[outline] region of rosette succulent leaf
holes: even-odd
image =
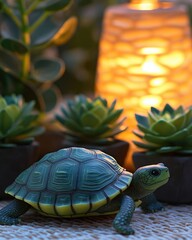
[[[107,100],[101,97],[97,97],[93,99],[93,100],[87,97],[81,95],[72,100],[67,101],[66,107],[61,107],[61,115],[59,114],[56,115],[56,119],[63,125],[65,134],[75,142],[86,142],[90,143],[99,144],[108,143],[113,140],[116,135],[126,130],[128,128],[122,124],[125,122],[126,117],[119,119],[124,109],[115,109],[116,101],[115,99],[109,107]]]
[[[44,129],[43,128],[43,127],[38,126],[37,120],[38,116],[38,114],[33,112],[33,108],[35,103],[32,101],[28,103],[24,103],[21,97],[13,95],[12,96],[4,97],[0,96],[0,147],[9,147],[14,146],[17,144],[27,144],[31,143],[34,139],[34,137],[42,133]]]
[[[135,115],[139,131],[135,130],[134,134],[142,140],[141,142],[137,141],[133,141],[135,145],[141,148],[146,149],[148,153],[161,153],[159,154],[167,153],[171,153],[176,152],[182,154],[192,154],[192,107],[185,109],[181,106],[175,109],[168,104],[166,104],[161,112],[156,108],[152,107],[147,116],[137,114]]]

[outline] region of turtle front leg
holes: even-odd
[[[164,207],[162,203],[158,202],[155,196],[153,195],[155,194],[150,194],[141,199],[142,202],[141,205],[142,210],[146,213],[151,213],[160,211],[164,209]]]
[[[124,196],[122,200],[122,201],[120,209],[113,222],[113,226],[116,230],[118,232],[125,235],[129,235],[134,234],[134,231],[130,225],[131,220],[133,215],[133,213],[135,209],[135,204],[133,199],[132,198],[128,196]]]
[[[20,221],[19,216],[20,216],[26,212],[30,207],[30,205],[22,201],[14,199],[10,204],[9,204],[0,210],[0,224],[3,225],[15,225],[20,223]]]

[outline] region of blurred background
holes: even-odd
[[[79,20],[78,27],[75,34],[69,42],[63,46],[59,47],[59,49],[55,49],[58,53],[60,57],[64,60],[66,67],[65,73],[63,77],[57,82],[61,90],[64,95],[69,94],[74,94],[83,93],[88,94],[94,92],[94,86],[96,70],[98,50],[98,46],[102,25],[103,14],[107,6],[114,5],[120,3],[130,2],[126,0],[110,0],[106,1],[100,0],[76,0],[73,8],[71,11],[77,16]],[[189,16],[192,20],[192,0],[171,0],[174,2],[178,2],[187,5],[189,12]]]

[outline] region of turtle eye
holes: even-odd
[[[151,170],[150,174],[153,176],[159,176],[161,172],[159,171],[161,170],[154,169],[152,170]]]

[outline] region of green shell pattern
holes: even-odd
[[[96,210],[118,195],[121,192],[128,188],[132,179],[132,174],[127,171],[117,164],[116,160],[110,156],[98,150],[89,150],[82,148],[73,147],[73,148],[62,149],[54,153],[50,153],[46,155],[40,160],[24,171],[17,177],[13,184],[6,188],[6,192],[17,199],[23,200],[42,213],[48,215],[52,216],[73,217],[71,216],[85,215]]]

